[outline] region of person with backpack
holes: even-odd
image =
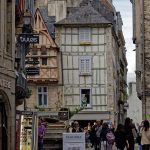
[[[124,127],[122,124],[118,124],[117,128],[114,134],[115,134],[115,145],[117,148],[117,150],[124,150],[126,146],[128,149],[128,144],[127,137],[125,132]]]
[[[114,143],[115,139],[115,137],[112,131],[111,132],[111,128],[110,130],[107,123],[103,123],[102,130],[100,135],[101,141],[101,145],[103,145],[104,149],[105,150],[112,150],[112,147]]]
[[[99,150],[101,147],[101,141],[100,136],[102,128],[103,120],[99,121],[101,120],[97,120],[96,123],[96,125],[94,127],[95,136],[95,140],[94,144],[95,150]]]

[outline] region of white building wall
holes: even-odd
[[[131,118],[132,120],[133,118],[133,122],[136,123],[141,123],[142,119],[142,103],[137,96],[136,87],[136,82],[130,82],[129,85],[129,99],[128,97],[129,109],[127,111],[127,116]]]

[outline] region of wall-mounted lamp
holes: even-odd
[[[31,19],[32,17],[28,9],[26,9],[26,10],[23,17],[24,19],[24,24],[27,25],[31,24]]]
[[[24,20],[23,31],[21,32],[26,33],[31,33],[32,31],[31,21],[32,17],[28,9],[26,9],[26,12],[25,10],[23,18]]]

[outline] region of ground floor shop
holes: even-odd
[[[15,87],[15,78],[10,77],[6,75],[0,74],[0,150],[6,150],[15,149]]]

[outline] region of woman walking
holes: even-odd
[[[150,125],[148,121],[146,120],[145,119],[143,126],[143,127],[140,132],[141,134],[141,140],[142,150],[150,150]]]
[[[117,150],[124,150],[126,146],[128,149],[128,144],[127,137],[125,132],[124,127],[122,124],[118,124],[117,128],[115,132],[115,144],[117,148]]]
[[[136,132],[135,126],[132,125],[131,120],[131,119],[127,117],[125,120],[125,124],[124,125],[125,131],[129,145],[130,146],[126,149],[129,150],[134,150],[134,138],[136,138],[136,134],[135,136]]]
[[[109,139],[111,138],[108,139],[108,133],[110,137],[111,136],[114,136],[112,131],[110,131],[112,130],[108,128],[108,124],[107,123],[103,123],[102,128],[102,130],[100,136],[101,141],[101,145],[103,145],[104,150],[112,150],[113,143],[110,143]]]

